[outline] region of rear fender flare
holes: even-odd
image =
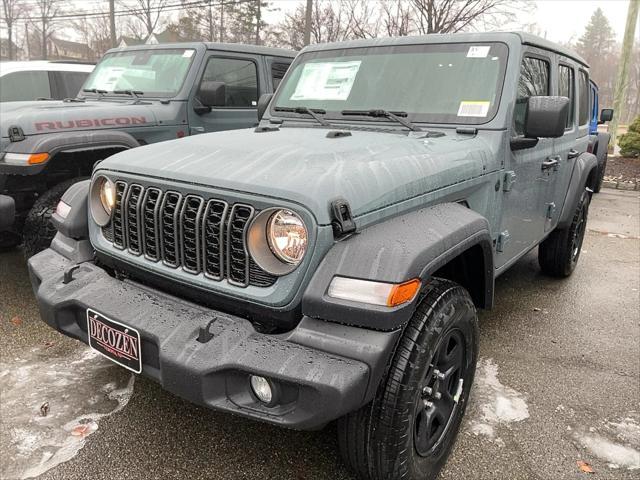
[[[334,276],[338,276],[391,283],[399,283],[419,277],[425,285],[431,274],[470,248],[480,246],[482,257],[484,290],[479,302],[481,307],[490,308],[493,302],[494,272],[492,244],[488,221],[481,215],[458,203],[445,203],[405,214],[367,228],[358,234],[336,243],[322,260],[303,296],[302,305],[303,314],[310,317],[379,330],[392,330],[402,327],[413,314],[419,300],[419,296],[410,303],[391,308],[332,298],[327,295],[329,286]]]
[[[594,154],[584,152],[576,159],[570,183],[566,194],[565,199],[558,223],[558,228],[565,228],[571,223],[574,212],[585,188],[593,188],[588,182],[591,180],[590,175],[597,175],[598,161]]]

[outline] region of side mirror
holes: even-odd
[[[203,81],[201,84],[197,94],[197,98],[203,106],[210,107],[225,106],[226,102],[226,83],[213,81]]]
[[[569,112],[570,105],[570,101],[567,97],[557,96],[533,96],[528,99],[527,111],[525,119],[524,130],[525,137],[530,138],[554,138],[563,137]]]
[[[268,106],[273,96],[273,93],[262,94],[259,98],[257,108],[258,121],[261,121]]]
[[[602,109],[600,117],[600,121],[597,123],[601,124],[612,120],[613,118],[614,110],[612,109]]]

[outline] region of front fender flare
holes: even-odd
[[[34,153],[48,153],[51,159],[57,154],[63,152],[73,152],[95,150],[107,148],[122,148],[127,149],[134,148],[140,145],[138,141],[127,132],[110,130],[86,131],[57,133],[27,136],[24,141],[9,143],[4,152],[29,154]],[[11,174],[28,175],[37,174],[46,168],[48,162],[36,165],[23,166],[13,165],[3,165],[0,161],[0,174]]]
[[[413,278],[419,278],[424,282],[428,281],[429,276],[452,259],[473,246],[480,245],[483,256],[485,293],[484,304],[491,307],[493,296],[493,264],[492,241],[487,220],[477,213],[457,203],[445,203],[405,214],[367,228],[358,234],[335,244],[320,264],[303,296],[302,305],[303,314],[315,318],[380,330],[392,330],[400,327],[408,321],[415,310],[418,298],[411,303],[392,308],[336,299],[326,295],[333,276],[338,276],[392,283],[400,283]]]

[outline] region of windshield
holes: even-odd
[[[304,53],[297,58],[290,73],[280,86],[273,105],[275,109],[304,107],[326,111],[326,118],[343,118],[340,112],[347,110],[362,110],[379,109],[395,112],[406,112],[411,120],[434,123],[477,124],[488,122],[495,114],[499,103],[508,52],[507,45],[500,43],[472,44],[460,43],[456,44],[432,44],[355,48]],[[273,111],[271,115],[280,116],[288,115]],[[350,120],[359,118],[350,116]]]
[[[126,51],[107,54],[97,66],[84,85],[83,90],[93,90],[110,92],[127,90],[141,92],[147,97],[171,97],[177,94],[183,83],[195,53],[193,49],[157,49],[151,50]]]

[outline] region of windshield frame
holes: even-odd
[[[160,92],[144,92],[140,95],[138,100],[153,99],[170,99],[175,98],[180,95],[193,68],[195,59],[198,55],[198,49],[191,47],[142,48],[107,52],[96,65],[83,84],[78,97],[90,99],[109,98],[115,98],[136,99],[132,96],[124,93],[117,94],[112,91],[102,94],[88,92],[82,91],[89,86],[89,82],[97,72],[103,62],[110,57],[125,54],[135,54],[141,52],[162,52],[179,51],[184,52],[189,50],[193,52],[181,83],[179,87],[173,92],[163,94]]]
[[[390,44],[350,47],[343,47],[336,45],[326,49],[316,49],[299,54],[289,68],[269,105],[269,118],[274,118],[290,120],[310,121],[297,115],[275,110],[276,107],[285,107],[289,105],[278,105],[284,90],[283,86],[288,82],[298,66],[306,62],[309,58],[316,60],[324,58],[331,59],[336,58],[336,52],[342,52],[339,58],[347,60],[351,54],[366,56],[366,52],[379,53],[390,53],[399,52],[420,53],[421,48],[426,54],[430,48],[437,49],[451,47],[461,48],[479,45],[500,45],[504,52],[497,78],[495,89],[495,100],[486,117],[458,117],[457,121],[446,121],[434,120],[425,118],[428,114],[417,114],[413,112],[408,112],[407,119],[413,123],[427,125],[446,125],[482,126],[491,122],[496,118],[502,103],[507,72],[509,67],[510,53],[509,45],[503,41],[492,40],[488,41],[440,42],[427,42]],[[341,121],[347,123],[379,123],[384,124],[393,123],[388,118],[376,119],[370,117],[344,116],[339,111],[327,109],[323,118],[333,121]],[[368,108],[377,109],[379,105],[372,105]],[[321,108],[314,105],[310,108]]]

